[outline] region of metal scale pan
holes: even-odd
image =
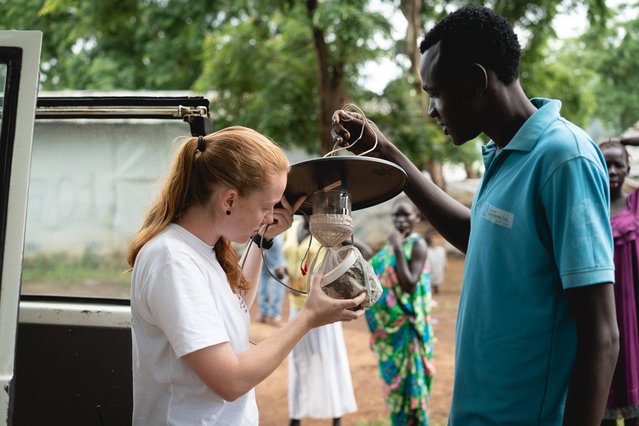
[[[286,199],[292,203],[302,195],[306,195],[307,199],[296,213],[312,214],[311,196],[318,190],[340,189],[350,194],[352,210],[363,209],[383,202],[399,194],[403,189],[407,180],[407,176],[404,170],[397,165],[386,160],[370,157],[346,155],[312,159],[293,164],[290,169],[285,193]]]

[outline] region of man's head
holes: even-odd
[[[440,42],[440,54],[439,61],[440,65],[445,72],[456,75],[463,73],[472,64],[477,63],[488,69],[492,69],[504,84],[511,84],[519,75],[520,47],[517,36],[505,18],[490,9],[481,7],[464,7],[448,15],[438,22],[425,36],[420,45],[421,54],[436,44]]]
[[[516,35],[508,22],[502,17],[490,9],[477,7],[465,7],[454,12],[442,19],[426,35],[420,45],[422,56],[420,71],[424,90],[430,95],[429,115],[437,120],[456,145],[460,145],[478,136],[487,127],[487,115],[494,109],[488,92],[498,86],[508,86],[518,80],[519,70],[520,47]]]

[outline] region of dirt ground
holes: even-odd
[[[432,312],[433,325],[436,339],[435,352],[436,375],[433,381],[430,404],[429,423],[434,426],[446,425],[452,389],[454,358],[454,340],[455,322],[463,269],[463,257],[449,256],[445,283],[438,294],[434,295],[437,305]],[[344,323],[344,336],[347,348],[358,411],[343,418],[342,425],[346,426],[383,425],[388,424],[388,413],[384,403],[376,359],[369,346],[369,334],[364,317],[349,323]],[[285,360],[278,369],[256,388],[256,395],[260,413],[260,426],[284,426],[288,424],[287,388],[288,384],[287,362]],[[255,305],[252,311],[251,337],[253,342],[258,342],[274,332],[275,327],[256,322],[257,313]],[[319,420],[303,419],[302,424],[306,426],[331,424],[329,420]],[[283,317],[288,317],[288,308],[285,302]]]

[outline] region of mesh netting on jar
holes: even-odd
[[[338,246],[352,235],[353,229],[353,220],[351,216],[343,214],[323,214],[320,213],[311,215],[309,222],[310,233],[325,247],[334,247]]]
[[[332,298],[347,299],[353,298],[366,291],[366,297],[363,303],[354,309],[362,308],[366,309],[376,303],[382,292],[381,285],[371,266],[355,246],[348,245],[337,249],[328,248],[326,253],[316,270],[314,263],[311,269],[311,275],[321,272],[323,276],[321,282],[322,290]]]

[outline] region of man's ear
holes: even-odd
[[[482,96],[488,87],[488,75],[486,70],[481,64],[477,63],[472,63],[468,68],[466,72],[468,80],[472,86],[472,91],[475,96]]]

